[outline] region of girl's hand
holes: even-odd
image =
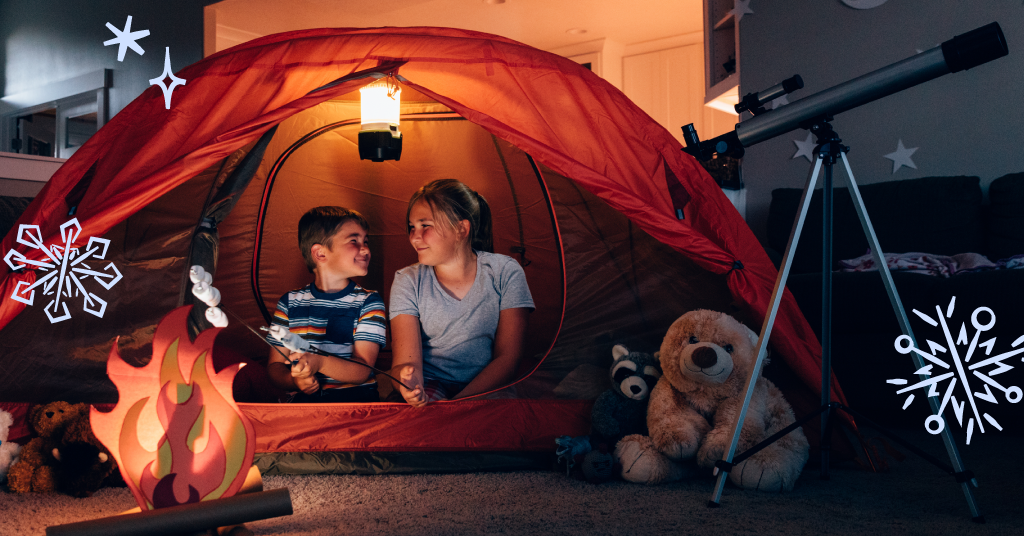
[[[428,402],[425,392],[420,384],[415,384],[411,390],[407,389],[401,385],[398,386],[399,391],[408,404],[414,407],[420,407],[425,406]],[[399,376],[402,383],[407,385],[413,382],[416,368],[411,365],[406,365],[402,370]]]

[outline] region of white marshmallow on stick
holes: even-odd
[[[293,352],[308,352],[311,348],[309,342],[304,339],[300,336],[291,332],[283,326],[274,324],[267,329],[271,335],[280,342],[288,349]]]
[[[209,307],[205,313],[205,317],[210,323],[216,327],[226,327],[228,324],[228,318],[219,307]]]
[[[205,312],[205,317],[210,323],[216,327],[225,327],[229,324],[226,314],[218,307],[221,299],[221,295],[218,289],[212,286],[212,275],[199,265],[193,265],[190,269],[189,277],[194,284],[192,291],[193,295],[206,304],[208,308]]]
[[[190,269],[190,279],[193,284],[197,283],[200,281],[204,281],[208,284],[212,284],[212,275],[208,272],[200,265],[193,265]]]
[[[210,307],[215,307],[219,305],[221,297],[219,290],[205,281],[201,280],[193,286],[192,292],[196,297]]]

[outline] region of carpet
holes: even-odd
[[[967,465],[981,482],[976,495],[987,524],[972,523],[963,493],[952,477],[910,453],[902,463],[890,458],[888,472],[874,474],[847,462],[831,469],[831,480],[820,480],[815,460],[805,469],[793,492],[779,494],[744,491],[728,485],[719,509],[706,508],[714,479],[702,478],[655,487],[642,486],[618,481],[598,485],[572,480],[554,471],[521,471],[505,473],[435,474],[357,476],[345,475],[264,476],[265,489],[289,488],[296,513],[291,516],[253,522],[247,525],[258,535],[482,535],[505,534],[615,535],[679,533],[709,535],[1003,535],[1024,534],[1024,496],[1020,484],[1024,479],[1024,466],[1018,457],[1020,437],[987,433],[960,450]],[[42,535],[48,526],[109,516],[136,506],[127,488],[107,488],[84,500],[56,494],[0,494],[0,535]],[[919,430],[902,432],[910,441],[941,459],[946,459],[940,439]]]

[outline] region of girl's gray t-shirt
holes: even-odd
[[[504,255],[477,251],[477,273],[473,285],[462,300],[457,300],[445,291],[436,279],[433,267],[415,264],[396,271],[390,296],[389,319],[404,314],[419,317],[421,328],[424,378],[451,382],[468,383],[491,361],[494,342],[500,311],[513,308],[535,308],[523,269],[516,260]]]

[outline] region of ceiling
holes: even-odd
[[[474,30],[501,35],[544,50],[549,50],[602,38],[626,45],[702,31],[703,0],[388,0],[384,1],[348,0],[225,0],[214,5],[217,25],[260,35],[300,29],[327,27],[432,26],[442,26]]]

